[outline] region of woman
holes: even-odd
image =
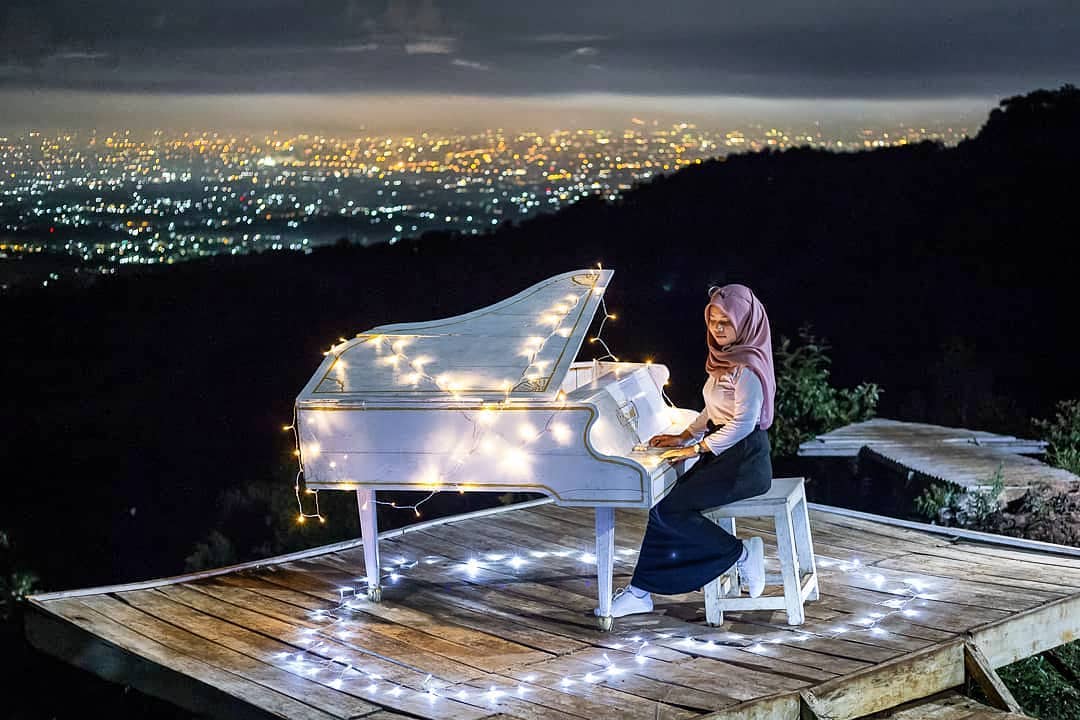
[[[736,564],[752,598],[760,595],[764,585],[763,543],[759,536],[742,542],[700,514],[704,510],[767,492],[771,485],[772,471],[767,430],[773,419],[775,387],[770,328],[765,309],[747,286],[733,284],[710,288],[705,314],[708,353],[705,366],[708,375],[703,390],[705,408],[680,435],[661,434],[650,439],[649,446],[674,448],[660,457],[676,460],[699,456],[697,463],[679,479],[669,494],[650,511],[648,524],[631,584],[615,593],[611,612],[613,617],[653,611],[652,593],[671,595],[698,590]]]

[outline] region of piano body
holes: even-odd
[[[574,361],[614,272],[609,269],[578,270],[552,277],[492,306],[448,319],[376,327],[332,348],[296,400],[296,423],[302,467],[307,489],[357,492],[370,600],[381,599],[375,496],[377,491],[535,492],[549,495],[557,505],[595,507],[599,627],[610,630],[615,507],[649,508],[661,499],[694,459],[673,463],[659,459],[657,450],[634,450],[658,432],[680,433],[697,413],[668,406],[661,391],[669,372],[662,364]]]

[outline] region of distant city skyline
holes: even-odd
[[[640,113],[654,113],[660,122],[682,118],[697,122],[826,120],[859,124],[869,115],[918,121],[985,113],[1004,97],[1078,81],[1080,73],[1080,5],[1068,0],[1036,0],[1014,5],[971,0],[914,0],[905,4],[834,0],[812,3],[778,0],[738,5],[707,0],[604,3],[552,1],[542,6],[481,0],[465,4],[439,0],[327,0],[316,5],[295,0],[162,2],[13,0],[0,10],[0,124],[4,129],[114,127],[220,128],[226,130],[306,129],[315,130],[516,127],[546,128],[607,125]]]
[[[350,135],[154,131],[142,139],[136,131],[54,133],[37,131],[0,137],[0,260],[38,257],[42,287],[99,274],[114,274],[119,266],[167,264],[215,255],[287,250],[305,252],[338,241],[363,245],[393,243],[434,230],[474,236],[595,196],[609,200],[651,178],[736,152],[807,147],[843,152],[897,146],[928,140],[953,145],[974,134],[973,128],[894,125],[836,135],[819,126],[782,127],[746,125],[720,132],[683,122],[665,126],[634,117],[628,129],[594,128],[553,132],[487,131],[472,134]],[[0,275],[0,294],[13,282]]]

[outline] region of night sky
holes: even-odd
[[[538,102],[624,109],[626,98],[642,98],[642,104],[679,112],[739,101],[802,112],[815,105],[843,112],[853,100],[888,114],[890,107],[951,112],[981,104],[981,113],[1005,96],[1074,81],[1080,72],[1080,5],[1073,0],[1026,0],[1020,4],[965,0],[766,2],[735,3],[705,0],[522,3],[499,0],[308,0],[187,0],[183,2],[99,0],[9,0],[0,11],[0,100],[7,125],[59,117],[90,123],[122,99],[132,103],[149,96],[198,97],[209,119],[220,103],[237,110],[236,95],[258,94],[283,100],[310,97],[309,117],[339,114],[342,99],[364,99],[362,114],[406,117],[426,109],[432,101],[457,98],[463,116],[499,108],[474,101],[478,97],[527,109]]]

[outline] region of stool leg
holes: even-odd
[[[774,514],[780,564],[783,581],[787,620],[789,625],[800,625],[804,622],[804,618],[798,573],[798,562],[795,551],[795,539],[790,515],[786,507]]]
[[[704,587],[706,622],[708,626],[717,627],[722,625],[724,617],[720,602],[723,597],[739,596],[740,592],[737,567],[733,566],[729,571],[715,578]],[[735,537],[735,519],[731,517],[721,517],[712,513],[705,513],[706,518],[719,526]],[[725,591],[724,584],[725,577],[728,581],[728,586]]]
[[[739,597],[741,594],[741,579],[739,576],[737,563],[727,573],[731,581],[725,597]],[[732,536],[736,537],[736,525],[734,517],[726,517],[724,518],[719,518],[716,522]]]
[[[800,576],[809,575],[813,583],[813,587],[806,600],[819,600],[819,591],[816,576],[816,565],[812,538],[809,521],[807,504],[805,493],[802,492],[798,501],[793,509],[793,521]]]
[[[705,604],[706,624],[711,627],[718,627],[722,625],[724,620],[723,613],[720,607],[721,585],[722,575],[708,582],[704,588]]]

